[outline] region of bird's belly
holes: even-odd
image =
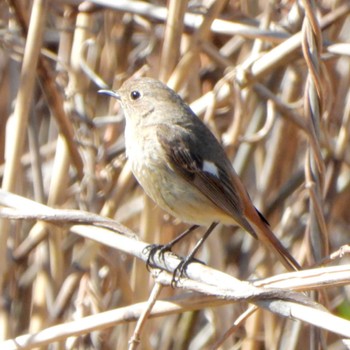
[[[184,179],[165,164],[154,164],[154,160],[150,159],[144,159],[143,167],[138,164],[133,164],[132,171],[140,184],[149,197],[163,209],[170,214],[184,222],[199,225],[209,225],[215,221],[232,224],[232,218],[221,211],[215,204],[202,194],[199,190]]]
[[[184,222],[193,224],[204,225],[209,225],[213,222],[221,222],[225,224],[233,224],[232,217],[219,208],[193,185],[184,179],[180,174],[176,173],[166,161],[167,157],[163,152],[158,143],[152,141],[157,137],[151,134],[148,139],[141,142],[135,141],[141,139],[141,135],[128,135],[126,145],[127,155],[131,163],[131,168],[134,175],[139,183],[150,198],[165,211]],[[127,123],[126,134],[132,134],[135,129],[129,128]]]

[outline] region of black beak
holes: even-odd
[[[111,90],[106,90],[102,89],[98,91],[98,93],[107,95],[115,98],[119,100],[121,99],[120,93],[119,95],[118,92]]]

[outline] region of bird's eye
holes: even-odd
[[[139,91],[135,90],[131,92],[130,96],[132,100],[136,100],[140,98],[141,97],[141,93]]]

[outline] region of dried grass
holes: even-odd
[[[345,337],[350,334],[349,260],[350,194],[350,74],[349,55],[350,7],[348,1],[196,1],[101,1],[86,2],[34,0],[30,1],[10,0],[0,3],[0,117],[1,203],[0,290],[0,349],[48,348],[53,349],[286,349],[315,348],[342,349],[346,347]],[[136,184],[123,154],[123,120],[118,104],[96,93],[99,88],[110,87],[117,89],[126,78],[142,75],[159,78],[178,91],[220,139],[258,208],[267,216],[274,231],[306,270],[282,275],[283,268],[261,245],[242,232],[231,227],[219,227],[211,236],[198,257],[209,265],[190,264],[187,278],[180,280],[177,288],[170,288],[171,274],[179,260],[169,253],[159,264],[165,271],[145,269],[145,243],[167,242],[187,227],[156,208]],[[177,254],[185,256],[199,237],[198,233],[178,247]]]

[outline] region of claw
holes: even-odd
[[[189,264],[193,262],[195,262],[200,263],[205,265],[206,264],[202,261],[193,257],[194,256],[188,255],[186,258],[182,259],[182,260],[175,269],[173,273],[172,282],[171,280],[171,285],[174,289],[176,287],[178,282],[181,277],[187,277],[186,270]]]
[[[159,254],[160,259],[164,261],[164,256],[166,252],[170,252],[172,248],[167,245],[153,244],[146,246],[143,251],[143,253],[148,254],[148,257],[146,263],[146,267],[148,271],[152,268],[157,267],[155,263],[154,258],[156,254]]]

